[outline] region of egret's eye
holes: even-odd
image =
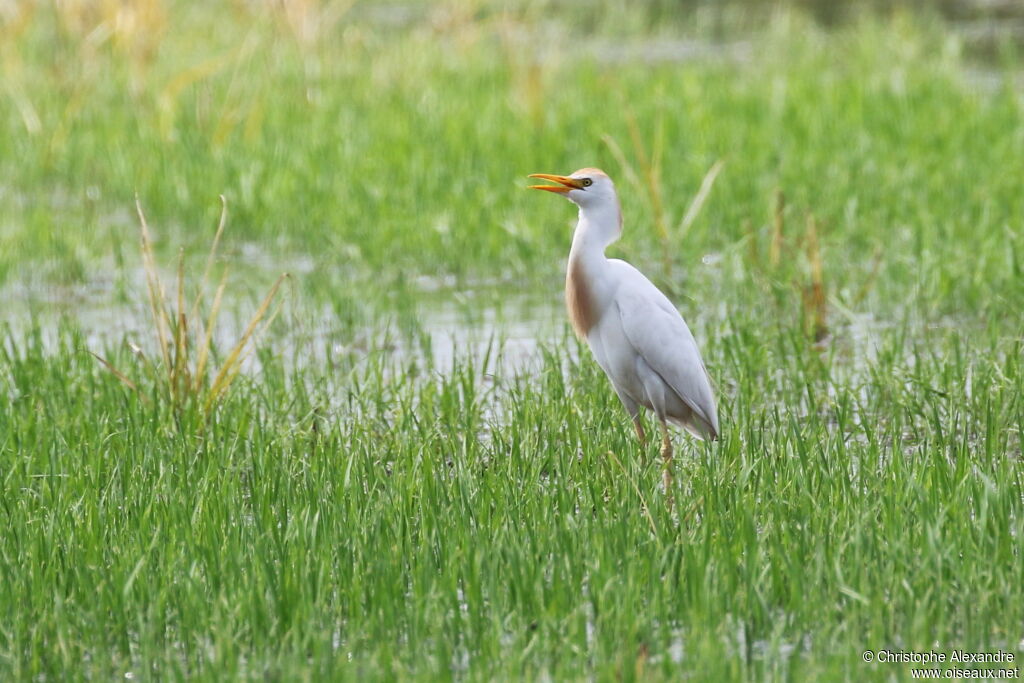
[[[582,179],[581,183],[583,187],[588,187],[592,185],[593,183],[592,179],[588,178],[583,178],[585,179]]]

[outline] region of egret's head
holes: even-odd
[[[577,171],[568,176],[563,176],[547,174],[531,174],[529,178],[538,178],[550,181],[557,184],[551,185],[533,185],[529,188],[561,194],[584,210],[597,209],[613,209],[618,212],[618,201],[612,180],[602,171],[595,168],[585,168]]]

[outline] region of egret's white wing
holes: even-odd
[[[719,430],[716,406],[710,382],[695,340],[684,320],[668,299],[641,273],[629,264],[619,260],[611,260],[612,265],[620,275],[620,284],[615,294],[614,303],[622,322],[622,328],[632,347],[694,413],[716,438]]]

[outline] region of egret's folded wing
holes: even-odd
[[[715,402],[709,379],[694,338],[682,317],[660,291],[637,271],[643,282],[634,279],[617,290],[615,301],[625,334],[633,348],[647,363],[678,395],[717,438],[718,422]]]

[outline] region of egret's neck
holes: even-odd
[[[586,337],[605,311],[614,290],[613,279],[602,276],[611,266],[604,254],[605,248],[617,239],[621,231],[621,215],[616,200],[613,206],[580,208],[579,218],[573,237],[566,276],[566,301],[569,315],[575,330],[580,337]]]
[[[622,223],[621,214],[617,202],[613,206],[580,208],[578,222],[574,232],[569,262],[575,262],[593,274],[595,268],[600,268],[608,262],[603,251],[620,237]]]

